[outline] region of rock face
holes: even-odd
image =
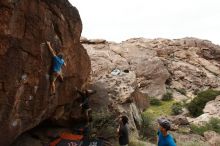
[[[81,40],[87,50],[92,62],[93,60],[97,64],[92,64],[93,72],[94,76],[102,78],[104,73],[111,74],[112,70],[114,75],[114,71],[119,72],[116,78],[120,77],[121,74],[123,77],[126,75],[125,79],[131,80],[132,85],[133,89],[137,88],[143,93],[149,96],[154,96],[159,98],[166,92],[165,83],[169,76],[168,71],[161,60],[157,55],[157,52],[150,47],[149,44],[143,42],[143,39],[131,40],[126,41],[119,44],[114,43],[110,43],[103,41],[97,40],[96,43],[93,39],[91,42],[85,39]],[[96,59],[100,57],[100,61]],[[130,89],[125,89],[128,90]]]
[[[209,142],[210,145],[216,146],[214,145],[219,145],[220,143],[220,134],[217,133],[213,131],[206,131],[205,133],[204,131],[204,135],[205,139]]]
[[[167,68],[171,75],[169,80],[170,80],[169,84],[170,88],[178,90],[179,89],[183,89],[190,93],[191,91],[190,97],[194,91],[198,91],[203,90],[209,88],[215,88],[219,87],[219,78],[218,76],[220,72],[218,59],[216,59],[213,55],[213,59],[206,59],[204,50],[207,50],[207,52],[211,52],[214,50],[220,50],[219,46],[213,44],[209,41],[192,38],[183,38],[185,39],[173,40],[158,40],[160,48],[156,46],[158,53],[164,60],[166,62]],[[208,53],[211,55],[214,53]]]
[[[89,57],[80,42],[80,37],[82,29],[82,23],[78,12],[76,8],[71,6],[67,0],[30,0],[22,0],[16,1],[0,0],[0,56],[0,126],[1,130],[0,137],[0,146],[8,146],[19,134],[35,126],[45,119],[49,118],[57,107],[65,104],[73,100],[73,92],[74,86],[80,86],[87,81],[91,67]],[[57,95],[52,98],[50,103],[49,90],[49,77],[52,57],[44,41],[50,41],[55,49],[56,52],[63,52],[67,66],[67,67],[63,69],[64,78],[64,82],[56,82],[57,87],[56,91]]]

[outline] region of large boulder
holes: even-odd
[[[80,86],[87,81],[91,67],[89,58],[86,51],[80,43],[80,37],[82,29],[82,23],[78,12],[76,8],[71,6],[67,0],[30,0],[21,0],[17,1],[13,0],[1,0],[0,3],[1,10],[0,11],[0,79],[0,126],[1,130],[0,137],[0,146],[8,146],[18,135],[27,130],[34,127],[42,121],[49,118],[58,106],[67,104],[74,99],[73,92],[75,86],[81,87]],[[44,41],[50,41],[52,44],[56,52],[61,52],[64,54],[67,67],[63,69],[64,78],[64,82],[56,81],[56,95],[50,101],[49,90],[49,82],[51,62],[52,57]]]
[[[138,89],[143,93],[149,96],[154,97],[161,98],[163,94],[167,93],[166,92],[166,88],[165,83],[169,76],[170,75],[167,69],[162,61],[157,55],[157,54],[156,50],[152,49],[148,40],[144,39],[130,39],[126,41],[121,43],[122,44],[114,45],[115,44],[110,45],[110,49],[117,54],[126,60],[129,65],[128,69],[135,72],[136,76],[136,80]]]
[[[103,125],[98,130],[101,136],[110,137],[115,137],[115,129],[117,128],[118,124],[117,118],[121,115],[126,115],[129,119],[129,126],[132,131],[132,134],[138,136],[138,130],[141,126],[142,122],[141,113],[149,104],[146,98],[146,94],[144,94],[138,89],[137,78],[135,70],[132,70],[126,58],[121,56],[112,49],[114,44],[112,44],[103,40],[86,40],[85,38],[81,40],[90,57],[91,61],[92,70],[91,74],[91,78],[90,85],[91,83],[91,88],[97,91],[97,94],[91,97],[91,105],[96,114],[104,111],[105,114],[102,119],[104,122],[107,117],[107,121],[113,121],[110,123],[106,122],[100,123]],[[101,116],[94,116],[94,122],[98,120],[95,120]],[[110,115],[113,115],[110,119]],[[108,129],[108,132],[105,130]]]
[[[220,134],[219,134],[214,131],[206,131],[205,133],[204,131],[204,136],[207,141],[210,143],[208,144],[215,146],[215,145],[219,145],[220,143]]]
[[[178,125],[189,125],[189,122],[186,117],[181,115],[176,115],[178,116],[169,117],[169,118],[172,122],[173,124]]]

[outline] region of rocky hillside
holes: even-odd
[[[92,78],[98,82],[108,79],[109,75],[114,75],[114,71],[119,73],[113,77],[118,78],[122,77],[127,78],[134,83],[122,90],[124,94],[127,90],[137,89],[141,92],[149,96],[153,96],[159,98],[169,89],[174,91],[176,100],[188,99],[187,97],[180,94],[179,89],[183,89],[187,91],[187,96],[193,97],[196,92],[210,88],[219,88],[220,86],[219,78],[220,72],[219,64],[220,54],[220,46],[211,43],[210,41],[193,38],[187,38],[171,40],[167,39],[151,39],[137,38],[124,41],[120,43],[108,42],[104,40],[88,40],[82,37],[81,41],[86,49],[91,59],[92,65]],[[124,86],[119,83],[111,87]]]
[[[198,92],[211,88],[212,89],[219,89],[220,85],[220,70],[219,66],[220,54],[220,46],[214,44],[207,40],[203,40],[195,38],[187,38],[171,40],[167,39],[155,39],[135,38],[124,41],[120,43],[109,42],[99,39],[89,40],[85,38],[81,38],[81,42],[86,49],[91,59],[92,69],[90,81],[94,88],[99,90],[100,95],[103,99],[102,105],[108,104],[108,110],[115,113],[128,115],[131,122],[130,127],[134,132],[140,128],[140,124],[142,120],[140,117],[141,111],[149,106],[149,102],[145,100],[151,97],[155,97],[159,99],[168,92],[172,93],[175,101],[189,101],[195,97]],[[195,119],[188,118],[189,122],[184,116],[183,119],[186,123],[192,122],[196,123],[200,122],[207,121],[212,117],[218,117],[219,113],[218,98],[214,101],[210,101],[204,109],[205,114]],[[176,117],[177,121],[182,120],[181,118]],[[180,137],[179,141],[182,142]],[[207,110],[207,108],[212,110]]]
[[[86,51],[80,43],[80,39],[82,28],[82,23],[77,9],[71,6],[67,0],[40,0],[22,0],[16,1],[0,0],[0,86],[0,127],[1,131],[0,136],[0,146],[8,146],[17,136],[25,131],[34,127],[42,121],[49,118],[56,109],[61,106],[71,102],[74,98],[73,93],[75,86],[80,87],[88,78],[91,67],[90,61]],[[63,71],[64,75],[64,82],[57,82],[56,96],[50,98],[49,81],[52,56],[44,42],[50,41],[56,52],[63,52],[67,66]]]

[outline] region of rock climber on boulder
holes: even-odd
[[[55,82],[58,77],[63,81],[62,68],[64,66],[66,66],[66,62],[65,64],[63,57],[63,54],[60,53],[56,55],[55,51],[53,49],[51,46],[50,42],[46,41],[48,42],[46,42],[48,47],[50,51],[53,56],[52,75],[51,73],[50,80],[50,95],[55,95],[55,91],[56,87],[55,86]]]

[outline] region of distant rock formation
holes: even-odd
[[[88,40],[84,37],[81,41],[87,50],[92,62],[93,78],[103,78],[102,73],[109,74],[116,69],[124,73],[124,71],[135,74],[132,79],[135,84],[131,86],[139,90],[146,95],[161,98],[163,94],[167,92],[166,87],[175,92],[177,98],[188,98],[183,94],[181,94],[181,89],[186,91],[189,96],[193,96],[196,92],[210,88],[216,88],[220,87],[220,67],[219,69],[220,63],[219,61],[220,57],[220,46],[213,44],[209,41],[195,38],[187,38],[171,40],[167,39],[155,39],[135,38],[124,41],[120,43],[108,42],[104,40]]]
[[[197,39],[198,38],[187,38],[171,40],[167,39],[155,39],[135,38],[124,41],[120,43],[108,42],[106,40],[98,39],[89,40],[82,37],[81,42],[86,49],[91,59],[92,67],[91,82],[95,87],[93,88],[101,89],[106,92],[101,95],[108,105],[109,109],[119,114],[125,114],[129,116],[131,129],[138,129],[138,126],[141,121],[140,114],[143,109],[136,101],[143,104],[145,109],[148,105],[146,97],[155,97],[160,99],[168,90],[172,92],[175,100],[180,101],[191,99],[200,91],[210,88],[218,89],[220,86],[220,67],[219,57],[220,46],[212,44],[210,41]],[[218,106],[212,107],[216,112],[220,110]],[[139,94],[137,101],[135,92]],[[215,102],[213,101],[207,104],[211,105]]]
[[[82,28],[82,23],[77,9],[71,6],[67,0],[30,0],[13,0],[9,1],[5,0],[1,0],[0,3],[1,10],[0,11],[0,130],[0,145],[5,146],[9,145],[21,133],[35,126],[45,119],[49,118],[58,106],[67,104],[74,99],[74,86],[82,87],[80,86],[87,81],[91,68],[90,61],[86,51],[80,43],[80,39]],[[63,52],[67,65],[67,67],[63,69],[64,77],[64,82],[57,81],[56,97],[49,97],[49,84],[50,70],[52,57],[44,41],[50,41],[57,52]]]

